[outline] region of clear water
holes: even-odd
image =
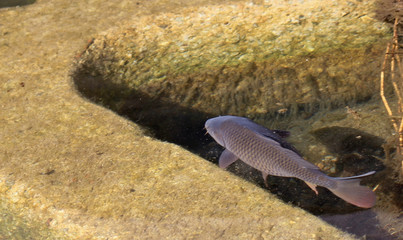
[[[393,176],[394,172],[391,165],[385,163],[385,156],[382,146],[384,139],[353,127],[329,127],[336,119],[342,121],[350,117],[345,109],[323,110],[308,115],[302,114],[296,116],[282,115],[254,119],[267,128],[289,130],[291,133],[290,141],[312,162],[319,164],[325,157],[323,153],[315,153],[311,146],[321,145],[325,147],[326,153],[334,158],[332,163],[335,168],[332,173],[331,169],[323,170],[328,174],[334,176],[348,176],[357,175],[374,170],[378,173],[363,180],[362,184],[373,187],[381,185],[376,192],[379,200],[373,209],[363,209],[350,205],[334,195],[326,189],[320,187],[318,196],[302,181],[298,179],[269,176],[268,181],[268,187],[265,187],[261,173],[239,160],[230,166],[227,170],[239,176],[276,195],[283,200],[308,211],[334,226],[363,239],[398,239],[403,237],[402,233],[403,225],[402,212],[403,206],[402,184],[398,183]],[[141,102],[132,108],[123,109],[120,114],[143,126],[150,136],[177,144],[202,157],[216,164],[223,149],[207,134],[204,128],[205,121],[213,116],[207,113],[183,107],[178,104],[161,101],[136,93],[136,97],[126,101],[131,102]],[[374,100],[354,106],[355,109],[362,109],[362,115],[367,111],[373,115],[378,111],[382,113],[383,107],[379,99]],[[318,130],[311,131],[313,124],[324,126]],[[355,119],[350,123],[354,126]],[[94,96],[87,96],[94,100]]]
[[[231,165],[227,170],[276,195],[285,202],[288,202],[318,216],[327,222],[343,230],[364,239],[396,239],[403,238],[403,221],[402,217],[403,201],[402,183],[398,181],[395,169],[396,164],[392,161],[386,161],[383,145],[391,133],[389,120],[385,115],[384,108],[378,96],[352,99],[361,92],[351,92],[347,90],[334,97],[331,92],[324,97],[317,96],[316,103],[294,104],[290,111],[273,113],[255,110],[253,115],[246,116],[271,129],[287,130],[291,132],[290,142],[310,161],[318,165],[328,174],[334,176],[351,176],[377,170],[375,175],[363,179],[362,184],[375,188],[378,199],[377,205],[371,209],[363,209],[350,205],[323,188],[319,188],[318,196],[303,182],[298,179],[270,176],[266,188],[260,172],[239,161]],[[215,115],[217,106],[210,106],[202,111],[186,106],[180,102],[172,102],[170,94],[177,94],[158,88],[157,84],[185,92],[192,87],[179,85],[174,80],[170,82],[161,76],[149,88],[168,96],[151,95],[153,91],[143,92],[113,81],[134,73],[131,68],[114,69],[114,65],[108,69],[99,70],[99,66],[90,61],[100,59],[96,55],[102,56],[103,52],[94,47],[95,57],[89,61],[88,65],[79,66],[73,76],[77,89],[86,97],[113,110],[142,126],[150,136],[179,145],[215,164],[223,150],[204,130],[204,122]],[[280,84],[286,85],[295,84],[292,80],[305,69],[279,68],[279,71],[272,71],[277,73],[285,82],[279,83],[273,80],[273,85]],[[335,89],[345,87],[344,80],[318,74],[318,79],[321,75],[325,83],[329,80],[329,89],[332,81]],[[249,99],[245,100],[241,97],[237,103],[225,103],[233,109],[239,109],[248,104]],[[262,91],[269,91],[255,82],[247,82],[245,86]],[[326,66],[333,56],[326,52],[318,57]],[[369,84],[357,80],[351,84],[358,89]],[[253,79],[253,73],[258,67],[253,64],[248,71],[252,72],[246,79]],[[286,95],[283,99],[293,99],[285,86],[281,93]],[[378,70],[368,69],[368,76],[378,76]],[[307,55],[299,60],[308,62],[316,58]],[[333,63],[335,72],[344,70],[340,68],[341,63]],[[197,90],[191,97],[204,99]],[[230,74],[221,76],[219,72],[219,76],[215,76],[223,82]],[[236,90],[228,98],[237,99]],[[147,80],[151,78],[147,69],[144,76]],[[317,79],[308,77],[314,86]],[[235,67],[224,71],[238,71]],[[196,79],[195,75],[190,75],[189,80]],[[363,59],[367,62],[367,56],[365,52]],[[104,70],[109,76],[100,74]],[[351,97],[343,99],[343,94]],[[351,62],[347,62],[343,64],[348,66]],[[300,68],[308,68],[308,64]],[[209,81],[215,81],[213,76]],[[107,78],[113,79],[109,83]],[[236,81],[238,75],[234,74]],[[361,101],[358,105],[355,101]]]

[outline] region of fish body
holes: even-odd
[[[260,125],[246,118],[233,116],[221,116],[207,120],[205,126],[208,132],[219,144],[225,148],[224,152],[220,156],[219,163],[220,167],[225,168],[238,159],[261,171],[266,182],[267,175],[298,178],[306,182],[310,188],[317,193],[316,186],[321,186],[327,188],[335,194],[346,201],[359,207],[368,208],[372,207],[375,203],[375,195],[372,190],[364,186],[359,185],[361,178],[376,173],[373,171],[362,175],[344,178],[336,178],[330,177],[325,174],[315,165],[303,159],[296,149],[280,137],[287,136],[286,132],[281,132],[281,135]]]

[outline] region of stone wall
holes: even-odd
[[[137,95],[146,95],[158,100],[214,115],[232,114],[253,116],[267,114],[304,111],[312,112],[323,107],[336,107],[370,98],[376,91],[382,57],[385,45],[390,36],[390,29],[384,24],[374,18],[374,2],[369,2],[364,4],[360,1],[335,1],[329,2],[317,0],[284,2],[279,0],[260,4],[245,3],[234,5],[223,5],[200,8],[196,11],[188,9],[181,14],[164,14],[135,19],[118,30],[111,31],[96,38],[80,57],[74,73],[76,83],[80,91],[91,98],[97,99],[119,112],[126,111],[128,99],[133,102]]]

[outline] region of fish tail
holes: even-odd
[[[331,191],[337,196],[350,203],[359,207],[366,208],[370,208],[375,205],[376,197],[374,192],[370,188],[360,185],[361,178],[371,175],[375,173],[375,170],[362,175],[350,177],[342,178],[333,178],[337,184],[337,188],[328,189]]]

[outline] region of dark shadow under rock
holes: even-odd
[[[278,52],[278,41],[273,36],[271,27],[257,24],[254,29],[249,26],[249,14],[241,13],[242,21],[233,18],[234,9],[230,9],[226,14],[218,14],[217,25],[208,25],[198,14],[186,16],[189,22],[180,17],[159,16],[139,21],[136,26],[117,32],[113,32],[95,39],[79,57],[72,74],[77,90],[85,97],[108,108],[142,126],[150,136],[180,145],[216,164],[222,150],[204,130],[204,122],[209,118],[219,115],[229,115],[247,116],[254,119],[265,120],[284,115],[296,117],[302,112],[308,113],[307,118],[319,110],[366,100],[376,91],[371,83],[364,79],[376,79],[381,61],[367,61],[384,53],[385,30],[376,30],[376,42],[365,41],[366,45],[355,45],[356,35],[350,42],[345,39],[350,36],[341,25],[346,18],[341,18],[335,26],[343,33],[342,44],[331,49],[327,45],[319,46],[328,40],[334,43],[334,38],[326,38],[327,34],[318,35],[317,50],[306,52],[299,46],[303,41],[295,41],[294,45],[285,42],[285,52]],[[315,214],[337,214],[358,212],[363,210],[343,201],[324,188],[318,188],[318,196],[300,179],[269,176],[267,188],[260,173],[239,160],[229,167],[229,171],[275,194],[285,202],[289,202]],[[357,153],[370,155],[379,149],[379,141],[367,139],[366,135],[340,135],[336,130],[331,133],[344,139],[333,147],[335,151],[345,154]],[[265,14],[270,13],[263,7],[255,5],[244,10]],[[243,30],[245,35],[259,39],[256,44],[238,36]],[[198,26],[209,32],[212,39],[205,39],[206,35],[194,30]],[[255,45],[252,55],[247,51]]]
[[[12,7],[28,5],[35,3],[35,0],[1,0],[0,3],[0,8]]]
[[[127,89],[122,89],[120,85],[114,84],[106,80],[101,76],[92,76],[83,72],[75,72],[73,75],[77,89],[87,98],[110,109],[144,127],[147,134],[161,140],[171,142],[184,147],[189,150],[204,157],[204,146],[213,141],[204,129],[204,124],[207,119],[212,117],[212,115],[199,111],[183,107],[176,103],[168,102],[157,97],[149,96],[148,94],[132,90],[128,92]]]
[[[355,152],[362,154],[371,154],[379,156],[383,154],[383,150],[382,145],[385,141],[381,138],[353,128],[341,127],[334,126],[336,127],[327,127],[319,129],[313,131],[312,134],[314,136],[329,149],[332,153],[341,154],[345,154]]]
[[[223,149],[204,131],[204,122],[213,116],[212,114],[185,107],[180,104],[139,91],[122,89],[120,85],[114,84],[100,75],[91,74],[87,71],[77,71],[72,75],[78,90],[83,96],[95,102],[111,109],[121,115],[126,117],[144,127],[146,133],[153,137],[180,145],[210,161],[216,164]],[[363,210],[347,203],[334,195],[328,190],[322,187],[318,188],[319,195],[315,194],[304,182],[298,179],[268,176],[268,187],[265,186],[261,173],[239,160],[230,166],[227,170],[275,194],[284,201],[300,207],[316,215],[327,214],[351,214]],[[324,144],[328,143],[332,151],[342,155],[340,163],[348,176],[360,174],[372,170],[381,170],[384,166],[375,158],[367,158],[373,154],[383,154],[381,147],[382,139],[364,133],[353,129],[341,128],[328,128],[319,130],[314,133]],[[374,176],[365,178],[364,182],[375,186]]]
[[[377,214],[372,210],[362,210],[364,211],[353,212],[355,213],[330,215],[330,214],[321,215],[320,218],[332,225],[335,226],[344,231],[352,233],[359,237],[370,240],[397,240],[398,238],[391,235],[386,230],[379,227],[379,222],[377,219]]]

